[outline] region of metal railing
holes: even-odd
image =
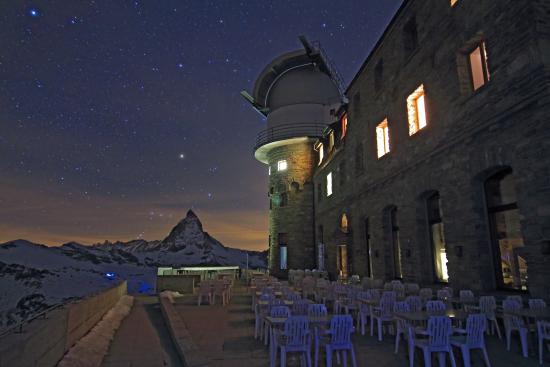
[[[256,143],[253,150],[255,150],[262,146],[272,142],[294,138],[303,137],[310,137],[314,138],[321,137],[323,132],[327,125],[316,123],[297,123],[293,124],[286,124],[280,125],[261,131],[257,136]]]

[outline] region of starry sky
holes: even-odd
[[[265,127],[265,121],[238,95],[243,88],[251,92],[256,77],[266,64],[280,54],[301,47],[297,37],[303,34],[313,41],[320,41],[346,82],[350,81],[398,8],[402,0],[300,0],[296,1],[180,0],[1,0],[0,10],[0,242],[21,238],[54,246],[72,240],[87,244],[109,240],[162,239],[191,207],[200,217],[206,230],[227,246],[262,250],[267,248],[267,168],[253,158],[252,149],[256,134]]]

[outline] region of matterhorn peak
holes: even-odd
[[[179,248],[184,247],[190,244],[195,244],[199,246],[203,245],[205,240],[205,236],[202,225],[197,215],[190,209],[182,220],[174,227],[170,233],[162,242]]]

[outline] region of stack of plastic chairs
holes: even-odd
[[[318,338],[320,339],[315,348],[315,366],[317,366],[319,357],[318,356],[321,343],[325,347],[326,359],[326,367],[332,367],[332,356],[333,352],[341,352],[344,360],[344,366],[347,366],[347,353],[350,352],[351,361],[353,367],[357,367],[355,352],[351,336],[354,331],[352,315],[336,315],[331,318],[330,328],[325,333],[326,338]]]
[[[393,286],[392,290],[396,293],[397,298],[402,299],[405,297],[405,287],[402,283],[398,282],[400,283],[394,283]]]
[[[405,283],[405,293],[408,295],[417,295],[420,289],[419,285],[416,283]]]
[[[455,331],[466,335],[462,336],[456,336],[452,337],[451,342],[452,345],[460,348],[461,350],[465,367],[471,367],[470,350],[473,349],[481,349],[483,354],[486,366],[491,367],[485,343],[484,335],[486,328],[487,321],[484,314],[470,314],[467,319],[465,330],[455,329]]]
[[[529,299],[528,304],[529,304],[529,308],[534,310],[541,311],[545,309],[546,309],[547,306],[544,300],[540,299]]]
[[[452,367],[456,367],[456,364],[450,340],[453,331],[450,318],[443,316],[433,316],[428,319],[428,321],[426,333],[428,337],[427,339],[416,339],[415,337],[413,328],[409,328],[409,362],[412,367],[414,363],[414,351],[416,347],[422,349],[424,356],[425,366],[427,367],[431,366],[431,353],[438,353],[440,364],[440,366],[444,364],[445,353],[448,353],[450,357]]]
[[[278,305],[276,306],[272,306],[270,310],[269,315],[274,318],[286,318],[290,317],[290,309],[286,306]],[[264,332],[264,341],[265,345],[268,345],[270,337],[272,334],[272,330],[268,328],[268,323],[266,322],[265,321],[263,326]]]
[[[510,351],[511,335],[513,331],[517,331],[519,335],[522,349],[522,353],[525,358],[529,357],[528,356],[528,347],[527,342],[528,328],[524,323],[521,317],[516,316],[511,314],[510,312],[521,310],[522,306],[516,299],[507,299],[503,301],[503,309],[504,313],[503,316],[506,338],[507,346],[507,350]]]
[[[311,305],[309,301],[305,299],[295,300],[292,306],[292,314],[295,315],[307,315],[308,310],[308,306]]]
[[[270,311],[270,304],[273,300],[273,296],[268,293],[264,293],[259,297],[259,301],[264,301],[268,303],[264,305],[257,303],[255,305],[255,334],[254,336],[256,340],[262,335],[263,329],[263,321],[264,317],[268,315]]]

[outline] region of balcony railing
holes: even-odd
[[[279,125],[262,131],[258,134],[254,150],[258,149],[260,147],[269,143],[293,138],[306,137],[317,138],[322,136],[323,131],[328,125],[316,123],[296,123],[292,124]]]

